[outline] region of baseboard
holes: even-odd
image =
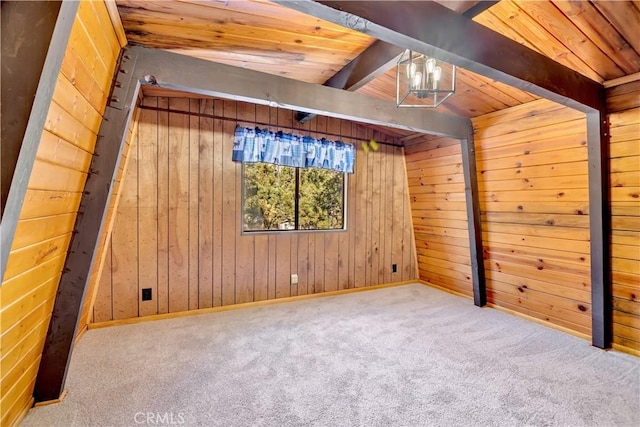
[[[491,303],[487,303],[487,307],[488,307],[507,313],[541,325],[569,334],[588,341],[592,340],[590,336],[573,330],[529,315]],[[420,283],[424,284],[424,285],[438,289],[454,295],[473,300],[471,297],[449,289],[420,280]]]
[[[88,329],[88,325],[84,325],[76,335],[75,339],[75,343],[76,345],[87,331]]]
[[[35,403],[34,407],[38,407],[47,406],[59,403],[63,401],[66,397],[67,395],[67,391],[65,388],[59,397],[60,398],[39,402]]]
[[[372,290],[420,283],[418,279],[391,283],[364,287],[354,288],[311,294],[260,301],[217,307],[195,310],[153,315],[142,317],[133,318],[91,323],[87,326],[89,330],[108,327],[132,324],[158,320],[163,320],[198,315],[228,311],[254,307],[259,307],[276,304],[300,301],[309,299],[326,297],[353,293]]]
[[[34,398],[33,397],[27,402],[29,403],[22,408],[22,409],[11,425],[11,427],[16,427],[20,426],[22,422],[28,413],[29,411],[33,406],[34,402]]]
[[[572,335],[590,342],[591,340],[591,336],[571,329],[566,327],[561,326],[529,315],[518,312],[517,311],[499,306],[492,303],[488,303],[487,306],[506,313],[513,315],[538,324]]]
[[[612,348],[617,351],[633,355],[633,356],[640,357],[640,350],[635,349],[622,345],[616,343],[612,343]]]
[[[418,282],[426,286],[434,288],[442,291],[448,293],[467,299],[473,300],[473,298],[469,296],[464,294],[447,288],[439,285],[435,284],[422,280],[418,280]]]

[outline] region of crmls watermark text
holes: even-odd
[[[162,426],[177,425],[181,425],[185,423],[185,418],[183,412],[166,412],[162,413],[156,412],[137,412],[134,416],[134,420],[136,424],[145,425],[153,425]]]

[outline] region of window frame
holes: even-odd
[[[241,183],[240,220],[240,235],[271,234],[304,233],[321,233],[346,232],[348,228],[348,217],[347,213],[348,205],[348,173],[342,173],[343,179],[342,191],[343,203],[342,215],[343,219],[342,224],[342,228],[322,229],[305,229],[279,230],[244,230],[244,220],[245,198],[246,193],[245,188],[245,167],[255,163],[241,163]],[[294,219],[296,227],[299,222],[299,199],[300,171],[306,168],[291,166],[274,164],[274,166],[286,167],[295,169],[295,176],[296,178],[294,188],[295,193],[294,198]]]

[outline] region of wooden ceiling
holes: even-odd
[[[318,19],[265,0],[164,0],[154,1],[132,0],[115,0],[129,43],[165,49],[217,62],[261,71],[303,81],[322,84],[376,41],[371,37]],[[602,82],[640,72],[640,1],[537,1],[501,0],[473,18],[477,22],[538,52],[598,82]],[[458,69],[456,94],[436,110],[465,117],[474,117],[534,100],[536,96],[491,80],[466,70]],[[395,67],[358,89],[361,93],[395,101]],[[460,14],[475,6],[478,1],[455,1],[439,0],[441,4]]]

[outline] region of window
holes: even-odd
[[[263,163],[244,163],[243,168],[243,231],[323,230],[344,229],[345,174],[337,171],[313,168],[299,168]]]

